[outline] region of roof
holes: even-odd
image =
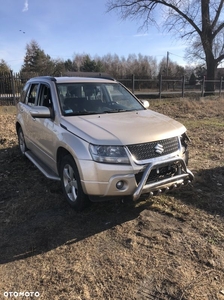
[[[57,83],[68,83],[83,82],[81,83],[85,82],[89,83],[93,82],[96,83],[105,82],[103,83],[107,82],[111,82],[110,83],[115,80],[111,79],[97,78],[91,77],[55,77]]]
[[[47,80],[51,81],[55,81],[58,83],[79,83],[83,82],[90,83],[110,83],[114,81],[116,81],[112,78],[105,78],[99,77],[101,78],[89,77],[64,77],[66,76],[61,77],[45,76],[40,76],[38,77],[30,78],[30,80],[43,80],[43,81]]]

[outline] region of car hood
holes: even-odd
[[[150,110],[140,110],[142,111],[137,111],[114,113],[87,115],[78,116],[62,117],[61,124],[63,127],[67,128],[68,131],[93,144],[106,145],[124,145],[135,144],[154,141],[165,139],[180,135],[187,130],[182,124],[166,116]]]

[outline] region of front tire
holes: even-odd
[[[64,195],[67,201],[71,207],[78,211],[81,211],[88,205],[89,201],[88,197],[84,193],[82,187],[80,178],[78,170],[74,160],[73,159],[70,155],[66,155],[62,160],[60,166],[60,176]]]

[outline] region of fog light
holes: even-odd
[[[116,188],[120,190],[122,190],[123,189],[125,184],[124,181],[118,181],[116,184]]]

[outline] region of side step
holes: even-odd
[[[25,152],[26,157],[43,173],[46,177],[53,180],[57,180],[60,181],[60,177],[55,173],[47,166],[38,158],[30,151],[29,150]]]

